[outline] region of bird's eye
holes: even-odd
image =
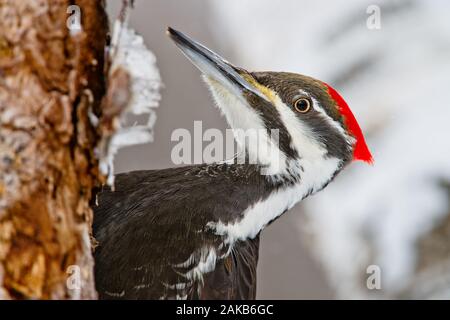
[[[310,110],[311,106],[311,102],[309,99],[305,98],[298,98],[294,103],[294,107],[297,112],[302,113],[306,113]]]

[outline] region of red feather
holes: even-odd
[[[353,160],[360,160],[370,164],[372,164],[374,160],[365,141],[362,131],[356,119],[345,101],[339,94],[337,91],[327,84],[325,84],[327,87],[330,95],[336,103],[340,112],[344,118],[344,122],[347,128],[347,130],[356,140],[353,151]]]

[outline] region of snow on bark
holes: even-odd
[[[159,70],[156,65],[156,59],[153,53],[145,46],[143,38],[128,26],[128,9],[124,8],[120,17],[115,20],[112,34],[112,38],[108,56],[110,63],[110,68],[108,76],[108,93],[104,103],[104,109],[108,116],[106,120],[107,124],[103,124],[109,133],[104,134],[100,146],[100,169],[102,173],[108,176],[107,183],[112,186],[114,182],[114,170],[113,166],[114,156],[120,148],[133,145],[147,143],[153,141],[153,126],[156,120],[156,115],[153,109],[158,107],[161,97],[159,92],[162,86]],[[129,115],[141,115],[144,114],[149,115],[145,124],[126,126],[126,121]]]

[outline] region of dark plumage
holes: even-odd
[[[197,291],[198,283],[190,285],[186,278],[178,274],[192,267],[195,262],[187,268],[176,268],[172,266],[187,260],[189,256],[204,245],[212,246],[224,254],[228,248],[219,249],[221,238],[205,228],[207,222],[220,220],[224,222],[237,220],[245,208],[266,196],[278,186],[269,184],[254,166],[217,164],[185,167],[161,170],[137,171],[116,175],[115,192],[107,188],[98,195],[98,206],[94,206],[94,235],[99,244],[95,251],[96,266],[95,271],[97,289],[101,298],[156,299],[161,297],[176,298],[176,290],[171,290],[163,284],[188,283],[185,292],[189,298],[218,298],[228,297],[234,299],[254,298],[255,294],[256,267],[258,256],[259,238],[240,243],[234,247],[230,256],[219,263],[214,272],[205,278],[205,283],[209,284],[209,279],[220,280],[220,285],[207,285],[203,290]]]

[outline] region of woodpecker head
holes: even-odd
[[[257,163],[268,168],[268,172],[276,176],[291,176],[318,175],[323,177],[313,184],[311,189],[319,189],[332,179],[344,166],[353,160],[361,160],[372,164],[373,160],[359,125],[345,101],[332,87],[321,81],[299,74],[284,72],[251,72],[233,65],[215,53],[178,31],[168,27],[168,34],[181,50],[202,73],[219,108],[225,116],[229,124],[234,131],[237,142],[245,151],[249,157],[255,159]]]

